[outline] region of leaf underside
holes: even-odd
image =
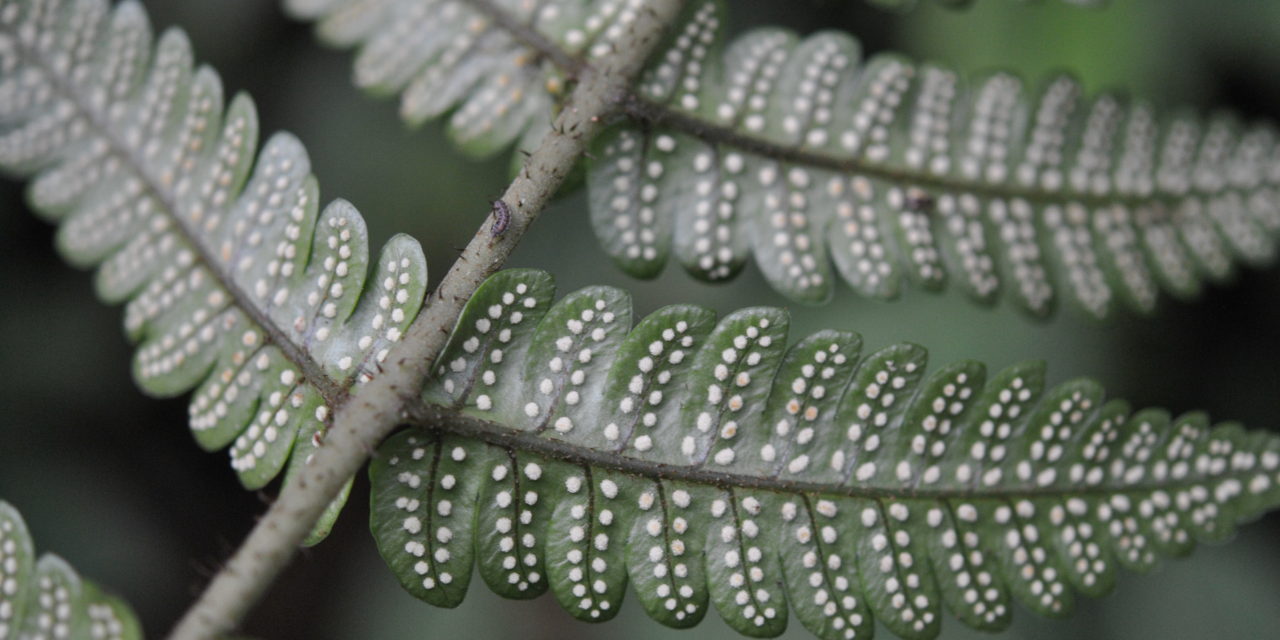
[[[332,414],[351,388],[376,376],[382,358],[419,311],[426,285],[426,265],[418,242],[404,235],[393,237],[373,263],[363,219],[351,205],[339,200],[319,211],[318,190],[304,147],[288,133],[272,135],[255,159],[258,136],[257,114],[248,96],[236,96],[224,110],[220,77],[208,67],[193,67],[191,46],[183,31],[172,29],[155,38],[141,4],[128,0],[111,9],[105,0],[0,1],[0,167],[22,176],[34,175],[27,193],[32,210],[58,224],[57,247],[70,263],[97,267],[96,288],[104,301],[125,303],[125,330],[138,344],[132,369],[136,382],[147,393],[171,397],[196,388],[190,404],[190,424],[197,443],[209,450],[228,448],[234,470],[247,488],[261,488],[284,470],[296,474],[322,440]],[[338,514],[345,491],[311,539],[317,542]]]
[[[979,363],[960,362],[925,377],[925,350],[905,343],[863,357],[856,334],[822,331],[787,349],[787,315],[776,309],[746,309],[719,321],[698,306],[667,307],[633,327],[627,294],[603,286],[579,291],[554,304],[551,279],[538,271],[508,271],[492,278],[469,303],[421,406],[485,427],[470,437],[414,428],[388,441],[373,468],[374,530],[381,550],[408,590],[438,605],[458,603],[477,563],[483,580],[504,596],[530,597],[549,589],[575,615],[592,621],[612,617],[629,581],[650,616],[672,626],[693,626],[713,605],[732,626],[749,635],[777,635],[791,614],[822,638],[869,636],[873,617],[904,637],[936,636],[943,607],[977,629],[1007,626],[1012,598],[1045,616],[1069,613],[1075,591],[1096,596],[1112,587],[1117,565],[1143,571],[1276,504],[1280,443],[1265,434],[1105,401],[1096,384],[1079,379],[1045,392],[1040,366],[1018,365],[991,377]],[[146,391],[169,396],[199,387],[190,407],[195,438],[207,449],[230,447],[234,467],[249,488],[303,465],[348,389],[376,374],[379,357],[417,313],[427,281],[421,251],[410,238],[394,237],[371,272],[364,223],[352,206],[339,201],[318,212],[318,191],[301,144],[285,133],[270,138],[255,162],[256,116],[250,100],[238,96],[224,111],[218,75],[192,65],[190,46],[179,30],[154,38],[137,2],[0,2],[0,166],[35,178],[28,193],[33,209],[60,224],[58,247],[75,265],[99,265],[100,295],[126,304],[126,331],[140,343],[133,372]],[[1113,274],[1139,304],[1157,285],[1190,295],[1203,277],[1224,277],[1235,259],[1262,262],[1271,256],[1274,139],[1265,127],[1238,134],[1231,120],[1155,119],[1149,108],[1091,105],[1087,121],[1050,97],[1073,90],[1055,80],[1035,110],[1023,103],[1019,80],[997,73],[973,93],[984,131],[979,176],[882,180],[883,169],[842,172],[846,186],[822,196],[808,168],[693,137],[690,144],[715,146],[716,172],[741,165],[759,207],[852,195],[877,202],[869,219],[906,278],[934,287],[958,263],[1011,277],[1034,312],[1054,297],[1044,269],[1058,268],[1086,309],[1107,309]],[[824,33],[802,42],[781,30],[750,33],[719,54],[719,7],[698,3],[640,89],[652,104],[673,100],[695,116],[713,93],[694,78],[723,64],[777,63],[790,98],[834,75],[830,94],[875,116],[878,97],[923,93],[908,62],[883,57],[846,82],[857,56],[848,38]],[[34,564],[25,533],[0,542],[0,571],[36,577],[51,603],[101,601],[56,557]],[[635,204],[700,196],[699,183],[673,189],[666,163],[601,153],[611,188],[634,171]],[[802,138],[790,134],[795,115],[770,89],[758,112],[763,141],[817,155],[813,105],[804,108]],[[461,81],[452,93],[425,84],[423,97],[453,106],[501,66],[455,69],[479,45],[468,43],[434,73]],[[621,126],[600,144],[642,134],[641,153],[664,152],[696,169],[706,163],[663,128]],[[497,147],[547,121],[509,116],[522,96],[511,97],[511,108],[487,113],[503,126],[460,123]],[[1062,157],[1077,157],[1098,208],[1049,194],[1045,176],[1070,182]],[[589,53],[627,13],[615,2],[592,35],[563,22],[563,37]],[[794,234],[768,248],[770,268],[811,264],[794,252],[824,250]],[[954,246],[929,247],[948,202],[967,214]],[[991,146],[1030,127],[1039,152]],[[1034,184],[1007,198],[1005,174],[1022,176],[1029,161]],[[450,32],[481,34],[507,54],[521,52],[481,25]],[[637,224],[680,229],[678,222],[640,208]],[[667,255],[672,231],[638,256],[649,264]],[[888,157],[910,156],[890,131],[879,140]],[[731,258],[757,236],[728,232]],[[41,601],[24,596],[3,610],[25,615]],[[858,167],[876,167],[870,142],[856,152]],[[825,281],[809,278],[807,287],[779,287],[802,298]],[[994,246],[987,261],[971,259],[980,238]],[[788,211],[783,224],[812,228],[804,214]],[[750,114],[734,111],[733,122],[752,130]],[[945,126],[927,145],[952,143]],[[103,609],[125,628],[125,609]],[[943,152],[944,163],[975,160]]]
[[[20,514],[12,505],[0,499],[0,640],[53,640],[57,639],[134,640],[142,638],[141,628],[131,608],[121,600],[102,591],[90,581],[81,578],[77,572],[60,557],[47,553],[36,559],[32,539]]]
[[[921,0],[865,0],[871,5],[894,11],[908,11],[919,6]],[[1109,0],[1059,0],[1065,4],[1089,7],[1101,7],[1109,4]],[[966,8],[972,5],[975,0],[933,0],[938,4],[950,8]],[[1038,3],[1044,0],[1016,0],[1023,3]]]
[[[626,118],[595,142],[588,177],[593,225],[603,247],[620,267],[639,278],[656,276],[672,256],[695,277],[717,282],[735,277],[751,255],[774,288],[801,302],[820,303],[830,298],[838,280],[870,299],[892,299],[909,284],[932,291],[953,283],[981,305],[1004,297],[1033,316],[1047,316],[1064,299],[1090,317],[1109,317],[1119,305],[1149,314],[1161,293],[1193,299],[1206,283],[1228,280],[1239,264],[1262,266],[1273,261],[1280,224],[1280,142],[1271,123],[1245,124],[1230,114],[1157,113],[1150,104],[1115,94],[1085,95],[1078,80],[1062,74],[1035,86],[1005,71],[965,80],[950,69],[881,53],[863,61],[859,44],[845,33],[827,31],[804,38],[777,28],[756,29],[726,42],[723,2],[692,2],[636,85]],[[633,15],[634,1],[287,0],[295,16],[318,20],[321,37],[332,44],[358,47],[356,85],[381,93],[402,92],[401,114],[412,123],[450,112],[449,133],[469,153],[487,154],[541,137],[574,67],[591,64]]]
[[[530,598],[549,590],[572,615],[591,622],[615,616],[628,583],[650,617],[672,627],[692,627],[713,607],[731,627],[750,636],[777,636],[792,617],[821,638],[869,637],[876,618],[902,638],[936,637],[944,608],[970,627],[996,631],[1009,625],[1013,600],[1047,617],[1071,613],[1076,592],[1098,597],[1113,588],[1118,567],[1147,572],[1163,557],[1187,555],[1198,541],[1224,540],[1237,525],[1280,503],[1280,438],[1230,423],[1213,425],[1200,412],[1174,417],[1160,409],[1131,410],[1124,401],[1106,399],[1096,382],[1079,378],[1047,390],[1039,363],[1018,364],[989,377],[980,362],[960,361],[926,374],[927,352],[906,343],[867,352],[856,334],[826,330],[788,344],[786,312],[772,308],[743,309],[716,322],[712,311],[689,305],[667,306],[632,326],[630,299],[619,289],[589,286],[553,303],[554,285],[544,271],[508,270],[491,277],[468,303],[423,395],[419,424],[384,442],[371,467],[373,532],[380,551],[407,591],[437,606],[456,606],[465,596],[475,564],[484,583],[505,597]]]
[[[400,93],[400,116],[413,125],[449,113],[447,132],[463,151],[478,156],[492,155],[519,140],[521,148],[531,148],[550,128],[556,101],[566,96],[566,71],[519,40],[483,11],[461,0],[285,0],[286,8],[297,18],[317,21],[318,36],[332,46],[359,47],[352,81],[362,89],[385,95]],[[525,26],[570,56],[593,62],[608,54],[635,20],[642,0],[553,0],[535,3],[518,0],[497,0],[489,3],[511,23]]]

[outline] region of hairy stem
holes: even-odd
[[[400,422],[405,404],[415,397],[464,305],[483,280],[498,270],[571,170],[591,139],[628,93],[628,86],[660,39],[663,29],[674,20],[684,0],[649,0],[611,54],[589,68],[582,68],[578,85],[551,128],[502,197],[510,209],[510,222],[503,233],[492,235],[492,216],[485,221],[427,302],[426,307],[386,359],[383,374],[355,389],[336,413],[324,447],[318,448],[311,463],[282,489],[276,500],[174,630],[171,637],[181,640],[214,638],[235,628],[294,554],[296,549],[349,478],[359,470],[380,441]]]

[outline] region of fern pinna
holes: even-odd
[[[0,110],[11,125],[0,140],[0,163],[14,172],[39,172],[27,192],[33,210],[60,224],[57,247],[74,265],[99,265],[96,282],[99,295],[108,302],[125,302],[125,330],[139,344],[133,366],[134,379],[148,393],[170,397],[198,387],[190,403],[190,425],[198,444],[211,451],[228,447],[232,464],[246,488],[263,487],[285,467],[294,472],[322,442],[328,418],[350,388],[374,375],[387,349],[416,316],[424,296],[427,269],[418,242],[404,235],[392,238],[372,265],[364,222],[352,205],[338,200],[320,211],[317,186],[301,143],[286,133],[273,136],[254,160],[259,128],[251,99],[240,94],[226,108],[219,76],[207,67],[193,68],[191,46],[181,30],[168,30],[155,41],[142,7],[127,0],[111,10],[100,0],[5,3],[2,25],[5,74]]]
[[[36,557],[31,536],[21,515],[12,505],[0,499],[0,639],[45,640],[79,639],[96,640],[135,640],[143,637],[136,617],[128,605],[81,577],[69,564],[57,555],[46,553]]]
[[[1094,382],[1077,379],[1047,390],[1039,364],[1019,364],[990,377],[978,362],[959,362],[926,375],[925,349],[907,343],[865,353],[857,334],[826,330],[789,345],[785,311],[749,308],[719,320],[700,306],[668,306],[634,325],[628,295],[606,286],[583,289],[555,302],[550,275],[515,269],[491,277],[469,301],[425,390],[402,408],[409,427],[385,442],[371,467],[374,537],[407,591],[446,607],[462,600],[475,568],[492,590],[519,599],[550,591],[575,617],[596,621],[613,617],[629,582],[649,615],[673,627],[694,626],[710,607],[748,636],[776,636],[792,615],[821,638],[867,637],[876,619],[904,638],[934,637],[945,609],[970,626],[991,631],[1008,625],[1013,600],[1049,617],[1069,613],[1076,592],[1097,596],[1112,588],[1119,566],[1141,571],[1230,531],[1280,501],[1280,440],[1264,433],[1107,400]],[[954,72],[885,55],[860,64],[856,43],[843,34],[755,30],[724,46],[720,3],[693,2],[623,106],[624,118],[598,141],[588,180],[598,234],[625,268],[652,274],[672,252],[703,278],[731,277],[751,250],[776,287],[804,301],[828,297],[832,265],[863,293],[889,298],[904,279],[935,288],[951,275],[984,302],[1003,286],[1036,314],[1047,311],[1060,285],[1094,315],[1105,315],[1117,295],[1149,310],[1158,287],[1191,295],[1204,277],[1223,278],[1237,260],[1262,263],[1273,254],[1276,140],[1265,126],[1242,131],[1231,119],[1157,118],[1149,107],[1102,95],[1086,103],[1075,81],[1054,78],[1031,103],[1017,77],[994,73],[965,94]],[[256,156],[257,119],[250,99],[237,95],[225,109],[219,76],[193,64],[189,42],[175,29],[154,39],[142,8],[131,0],[5,0],[0,9],[0,165],[29,176],[31,208],[59,224],[58,247],[75,265],[100,265],[96,283],[104,300],[126,303],[125,331],[139,343],[133,373],[142,389],[161,396],[193,390],[190,427],[202,447],[227,450],[242,484],[254,489],[304,466],[346,398],[380,373],[384,356],[423,308],[427,269],[416,241],[397,235],[371,265],[363,220],[345,201],[322,208],[302,144],[287,134],[274,134]],[[327,16],[321,29],[338,41],[367,43],[357,64],[360,83],[405,93],[406,116],[416,120],[452,110],[452,131],[479,153],[540,136],[565,82],[606,51],[644,5],[640,0],[529,3],[294,0],[294,10]],[[19,575],[30,546],[0,546],[2,576]],[[344,495],[311,538],[322,538]]]
[[[694,276],[713,281],[732,278],[751,255],[774,288],[801,302],[825,302],[839,279],[864,296],[893,299],[907,282],[932,291],[953,282],[974,300],[989,305],[1002,294],[1033,315],[1046,315],[1064,298],[1094,317],[1107,317],[1121,303],[1145,314],[1153,310],[1160,290],[1181,298],[1195,297],[1205,282],[1228,279],[1238,264],[1266,265],[1274,258],[1280,215],[1275,131],[1269,123],[1245,124],[1227,113],[1205,118],[1181,111],[1160,116],[1151,104],[1110,93],[1087,97],[1076,79],[1063,75],[1036,85],[1003,71],[965,80],[948,68],[882,53],[863,60],[858,42],[843,32],[823,32],[804,38],[778,28],[756,29],[726,43],[724,3],[707,0],[692,3],[624,104],[625,115],[612,132],[598,139],[589,171],[592,219],[601,244],[624,270],[639,277],[654,277],[673,255]],[[512,141],[536,139],[546,127],[550,102],[566,76],[592,64],[633,14],[637,2],[566,0],[542,3],[442,0],[288,1],[300,17],[321,18],[320,35],[336,45],[364,44],[356,60],[356,84],[381,93],[403,90],[401,113],[412,123],[455,106],[448,129],[464,150],[489,154]],[[421,94],[436,100],[429,111],[421,108]]]
[[[745,309],[716,322],[710,310],[684,304],[661,309],[632,327],[628,295],[606,286],[582,289],[553,304],[552,278],[540,271],[509,269],[491,278],[468,304],[419,406],[409,409],[418,426],[384,443],[371,468],[374,533],[383,556],[409,591],[434,605],[455,606],[465,596],[474,562],[489,588],[507,597],[528,598],[550,590],[570,613],[587,621],[614,616],[628,582],[651,617],[676,628],[695,625],[711,606],[734,628],[751,636],[777,636],[791,614],[820,638],[868,637],[876,618],[903,638],[936,636],[944,608],[975,629],[998,630],[1009,624],[1013,600],[1044,616],[1069,614],[1076,591],[1096,597],[1112,589],[1118,567],[1147,571],[1163,556],[1185,555],[1196,543],[1228,537],[1235,526],[1280,502],[1280,438],[1192,413],[1174,418],[1160,409],[1134,410],[1084,378],[1046,389],[1040,363],[1018,364],[991,376],[975,361],[953,363],[926,376],[926,350],[904,343],[864,353],[857,334],[824,330],[788,346],[787,313],[773,308]]]

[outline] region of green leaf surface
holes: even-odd
[[[339,200],[322,209],[305,148],[288,133],[271,134],[258,152],[258,116],[250,98],[238,94],[224,109],[222,83],[212,69],[194,66],[190,43],[180,30],[168,30],[154,40],[145,12],[137,2],[39,0],[5,4],[1,17],[0,112],[7,123],[0,137],[0,166],[31,179],[27,198],[35,212],[58,224],[57,247],[77,267],[99,266],[96,287],[105,301],[125,303],[125,332],[137,344],[132,375],[145,393],[172,397],[194,389],[189,420],[195,440],[209,451],[228,447],[232,465],[245,488],[262,488],[287,467],[293,472],[320,445],[334,410],[352,388],[376,377],[390,347],[399,340],[422,306],[427,280],[425,260],[415,239],[394,236],[376,257],[370,254],[364,221],[351,205]],[[323,536],[344,500],[335,501],[311,541]],[[295,446],[299,433],[307,445]]]
[[[747,32],[725,46],[717,3],[707,1],[686,23],[699,37],[678,39],[655,58],[639,85],[647,103],[632,113],[643,121],[622,121],[596,143],[590,179],[593,224],[604,247],[626,271],[645,278],[659,274],[671,245],[690,273],[711,280],[729,279],[739,270],[749,248],[772,286],[800,302],[823,302],[832,295],[835,273],[862,295],[886,299],[898,296],[905,281],[931,291],[953,281],[977,302],[991,304],[999,291],[1033,315],[1047,315],[1061,299],[1092,317],[1109,317],[1120,302],[1143,314],[1154,309],[1160,288],[1178,297],[1192,297],[1204,281],[1223,281],[1241,264],[1268,265],[1275,252],[1267,155],[1274,138],[1267,123],[1243,125],[1229,116],[1200,117],[1183,111],[1157,118],[1146,103],[1129,103],[1109,94],[1086,97],[1076,79],[1063,74],[1035,87],[1004,71],[961,81],[953,71],[882,53],[860,62],[857,44],[841,33],[821,32],[802,39],[770,29]],[[697,90],[691,97],[643,90],[675,75],[669,62],[723,49],[723,61],[705,60],[683,85]]]
[[[65,560],[48,552],[36,559],[32,538],[19,512],[7,502],[0,500],[0,640],[47,640],[91,638],[95,640],[140,640],[143,636],[135,614],[126,603],[81,577]]]
[[[846,34],[827,30],[804,38],[768,26],[726,39],[726,2],[702,0],[688,4],[634,86],[626,115],[593,142],[587,179],[592,225],[603,248],[625,272],[640,278],[655,278],[673,256],[693,276],[715,282],[733,278],[751,255],[774,288],[799,302],[820,303],[832,298],[838,279],[868,298],[895,299],[908,283],[929,291],[952,283],[981,305],[1002,298],[1036,317],[1069,305],[1094,318],[1109,318],[1121,306],[1146,315],[1156,309],[1161,291],[1182,299],[1195,297],[1206,282],[1223,282],[1241,265],[1260,266],[1273,262],[1280,223],[1272,124],[1178,110],[1157,116],[1151,105],[1110,93],[1086,95],[1076,78],[1060,74],[1035,83],[998,70],[964,80],[951,69],[882,53],[863,60],[858,43]],[[411,123],[452,110],[449,132],[468,152],[491,153],[516,140],[536,141],[565,94],[562,79],[598,56],[634,15],[626,3],[612,0],[556,0],[544,3],[393,0],[376,2],[292,0],[286,3],[298,17],[318,20],[321,37],[340,45],[365,44],[356,61],[356,83],[384,93],[403,89],[402,113]],[[905,11],[917,0],[872,0],[879,5]],[[967,6],[966,0],[939,0],[949,6]],[[1101,5],[1099,0],[1067,0],[1073,4]]]
[[[559,100],[565,95],[564,76],[569,71],[533,51],[524,37],[505,28],[517,24],[562,49],[564,59],[596,60],[608,52],[636,18],[636,2],[609,0],[555,0],[539,3],[505,0],[491,3],[506,21],[499,21],[485,8],[453,0],[286,0],[285,7],[297,18],[316,21],[319,39],[335,46],[359,48],[355,61],[354,84],[378,95],[400,94],[400,115],[412,125],[446,115],[448,134],[465,153],[483,157],[505,149],[518,140],[522,146],[540,139],[550,125]]]
[[[465,309],[436,375],[409,414],[413,425],[384,444],[370,473],[375,507],[371,525],[381,552],[406,589],[428,602],[454,607],[463,596],[474,552],[483,580],[501,595],[528,599],[549,589],[569,613],[588,622],[614,617],[628,585],[650,617],[676,629],[693,626],[712,608],[735,630],[752,637],[776,637],[792,618],[821,638],[866,637],[877,619],[901,638],[935,638],[945,610],[969,626],[994,632],[1010,625],[1014,602],[1038,614],[1058,618],[1074,610],[1076,593],[1101,597],[1114,587],[1119,566],[1146,572],[1164,558],[1185,556],[1199,542],[1223,540],[1238,524],[1280,504],[1280,438],[1190,413],[1174,418],[1161,409],[1132,410],[1086,378],[1045,388],[1043,364],[1021,362],[989,376],[981,363],[963,360],[928,372],[925,348],[903,343],[864,353],[857,334],[825,330],[787,344],[787,315],[776,308],[746,308],[715,322],[712,312],[690,305],[666,306],[631,326],[626,294],[607,287],[587,287],[554,302],[551,276],[535,270],[511,270],[494,275]]]
[[[0,639],[16,638],[20,630],[34,590],[35,578],[35,557],[33,544],[24,522],[17,510],[6,502],[0,502]]]

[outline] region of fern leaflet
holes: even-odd
[[[401,93],[400,116],[414,125],[450,111],[448,133],[465,152],[481,156],[493,154],[519,139],[523,148],[539,141],[552,121],[554,100],[565,95],[565,79],[583,63],[598,60],[607,53],[635,20],[641,0],[555,0],[533,3],[516,0],[444,1],[431,0],[285,0],[289,11],[299,18],[319,20],[318,32],[324,41],[339,46],[360,45],[353,78],[359,87],[381,94]]]
[[[237,96],[224,111],[221,81],[209,67],[193,68],[190,44],[181,30],[165,31],[155,45],[143,8],[129,0],[110,10],[104,0],[5,1],[0,6],[0,116],[6,124],[0,139],[0,165],[18,174],[36,174],[28,193],[32,209],[60,225],[56,244],[69,261],[80,266],[100,265],[95,283],[102,299],[125,303],[125,330],[139,344],[132,367],[137,384],[148,393],[169,397],[197,387],[190,404],[190,425],[199,445],[211,451],[228,447],[233,467],[246,488],[260,488],[287,467],[293,474],[321,444],[328,420],[351,388],[375,376],[381,359],[417,314],[424,296],[427,269],[418,242],[404,235],[392,238],[371,266],[364,221],[352,206],[339,200],[318,212],[318,190],[304,147],[290,134],[274,134],[254,161],[258,132],[256,112],[248,96]],[[338,501],[312,541],[323,535],[342,502]]]
[[[83,579],[63,558],[47,553],[36,558],[31,537],[19,512],[7,502],[0,500],[0,640],[18,639],[33,640],[87,639],[98,640],[135,640],[143,637],[134,612],[120,599],[104,592],[91,582]]]
[[[1040,363],[1020,363],[990,377],[976,361],[957,362],[926,375],[926,350],[908,343],[864,354],[857,334],[824,330],[787,347],[787,314],[777,308],[747,308],[715,322],[712,312],[689,304],[663,308],[631,327],[630,298],[616,288],[588,287],[553,303],[553,281],[544,271],[508,270],[491,277],[469,302],[413,417],[421,424],[387,440],[371,467],[373,531],[383,556],[409,592],[435,605],[454,606],[465,596],[474,562],[489,588],[506,597],[529,598],[549,590],[572,615],[588,621],[612,618],[629,581],[648,614],[671,627],[693,626],[713,606],[730,625],[746,635],[770,637],[784,630],[789,612],[820,638],[868,637],[875,618],[904,638],[936,636],[943,607],[975,629],[998,630],[1009,624],[1013,600],[1044,616],[1070,613],[1076,591],[1098,597],[1113,588],[1118,567],[1149,571],[1161,556],[1185,556],[1197,541],[1224,540],[1236,525],[1280,503],[1280,438],[1228,423],[1214,426],[1199,412],[1173,417],[1158,408],[1134,411],[1123,401],[1106,399],[1096,382],[1080,378],[1046,390]]]
[[[1075,78],[1055,76],[1036,88],[1010,73],[993,73],[964,82],[953,70],[882,54],[863,61],[858,43],[844,33],[824,32],[803,39],[782,29],[757,29],[725,44],[723,2],[693,2],[625,106],[629,117],[597,141],[589,176],[593,224],[604,248],[625,271],[640,277],[656,276],[672,255],[695,276],[714,281],[732,278],[752,255],[773,287],[799,301],[828,300],[838,279],[869,298],[893,299],[909,283],[934,291],[953,281],[974,300],[989,305],[1002,294],[1033,315],[1048,315],[1063,297],[1095,318],[1108,316],[1122,303],[1144,314],[1153,310],[1161,289],[1179,298],[1194,298],[1205,282],[1229,279],[1238,263],[1263,266],[1273,261],[1280,224],[1280,147],[1270,123],[1244,125],[1232,116],[1158,115],[1152,105],[1111,94],[1086,96]],[[624,28],[629,4],[616,0],[547,2],[536,5],[485,0],[289,0],[296,15],[321,19],[320,31],[331,43],[363,45],[356,64],[357,85],[386,93],[404,88],[401,111],[413,122],[454,108],[449,129],[466,150],[491,154],[515,139],[540,136],[563,80],[589,65],[614,30]],[[428,111],[418,108],[422,94],[438,99]]]
[[[1091,316],[1106,317],[1121,300],[1140,312],[1152,311],[1161,288],[1181,297],[1195,296],[1203,280],[1227,279],[1238,262],[1262,266],[1274,259],[1280,212],[1276,199],[1276,137],[1268,123],[1245,127],[1232,116],[1156,115],[1150,105],[1105,94],[1087,98],[1075,78],[1059,75],[1036,90],[1008,72],[975,78],[967,92],[956,72],[883,54],[860,63],[859,45],[844,34],[826,31],[804,39],[770,28],[745,34],[721,50],[722,19],[717,2],[695,4],[690,18],[638,87],[637,123],[625,123],[599,141],[590,182],[596,233],[622,268],[641,277],[657,274],[671,251],[694,275],[715,281],[740,271],[749,252],[774,287],[800,301],[821,302],[831,295],[836,274],[864,296],[895,297],[905,282],[936,290],[952,278],[976,301],[991,302],[1002,287],[1024,309],[1039,316],[1050,312],[1056,298],[1066,297]]]

